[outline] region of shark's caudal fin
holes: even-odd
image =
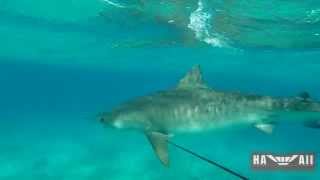
[[[153,149],[157,156],[159,158],[163,165],[165,165],[167,168],[169,165],[168,147],[167,138],[168,140],[168,136],[159,132],[147,132],[145,133],[148,139],[151,144]]]
[[[203,79],[201,70],[200,65],[194,65],[191,70],[181,79],[177,86],[177,89],[187,89],[192,88],[190,89],[197,88],[207,88],[207,86]]]

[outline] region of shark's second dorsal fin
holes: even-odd
[[[201,70],[200,65],[194,65],[191,70],[180,80],[178,84],[177,89],[187,89],[192,88],[190,89],[197,88],[207,88],[207,86],[203,79]]]
[[[300,93],[295,97],[299,100],[306,101],[310,101],[311,99],[311,97],[309,93],[305,91]]]

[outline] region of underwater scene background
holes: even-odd
[[[161,1],[149,0],[84,0],[80,1],[68,0],[25,1],[7,0],[0,0],[0,178],[4,180],[27,179],[79,179],[156,179],[236,179],[235,177],[196,158],[170,145],[170,168],[164,168],[155,156],[149,143],[142,133],[105,128],[96,120],[96,115],[132,98],[175,87],[180,78],[195,64],[201,65],[205,79],[212,88],[228,92],[239,91],[244,93],[267,95],[279,97],[293,97],[303,91],[309,92],[313,99],[320,101],[320,50],[320,2],[311,0],[304,1],[210,0]],[[175,135],[173,141],[226,166],[252,179],[320,179],[320,173],[318,164],[320,148],[320,130],[305,127],[300,124],[278,124],[271,135],[265,134],[254,128],[222,130],[202,133]],[[251,156],[252,152],[273,152],[277,153],[308,152],[316,153],[316,168],[308,171],[259,171],[251,169]]]

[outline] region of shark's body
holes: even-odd
[[[131,128],[140,130],[146,134],[154,149],[163,164],[168,165],[167,142],[167,135],[186,132],[190,132],[210,130],[220,128],[250,125],[258,128],[265,132],[270,133],[274,124],[276,119],[291,119],[287,114],[293,114],[295,118],[297,114],[302,114],[305,120],[317,120],[313,118],[320,118],[320,103],[311,101],[308,93],[302,93],[299,97],[278,99],[267,96],[245,95],[238,93],[229,93],[219,92],[208,87],[203,81],[199,66],[195,66],[180,82],[177,87],[171,90],[159,92],[149,96],[141,97],[120,106],[110,113],[103,113],[100,120],[117,128]],[[309,123],[309,125],[318,125],[313,123]]]

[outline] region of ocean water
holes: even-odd
[[[152,151],[151,146],[143,134],[138,132],[104,128],[95,118],[98,113],[111,110],[115,106],[127,100],[161,90],[174,88],[179,80],[195,64],[201,64],[204,78],[213,89],[230,92],[234,91],[280,97],[293,97],[303,91],[309,92],[313,99],[320,101],[320,35],[320,4],[316,1],[274,1],[262,2],[254,0],[233,1],[229,0],[143,1],[110,0],[100,1],[85,0],[81,1],[65,0],[28,1],[0,0],[0,176],[0,180],[45,180],[75,179],[116,180],[139,179],[153,180],[168,179],[204,180],[209,179],[238,179],[233,176],[172,146],[169,146],[170,168],[163,167]],[[221,164],[252,179],[320,179],[320,171],[317,163],[314,170],[301,171],[265,170],[252,170],[250,156],[254,152],[272,152],[279,153],[312,152],[316,154],[316,164],[320,156],[320,129],[307,128],[299,124],[283,124],[276,125],[274,132],[270,135],[261,132],[253,127],[177,135],[173,137],[172,141]]]

